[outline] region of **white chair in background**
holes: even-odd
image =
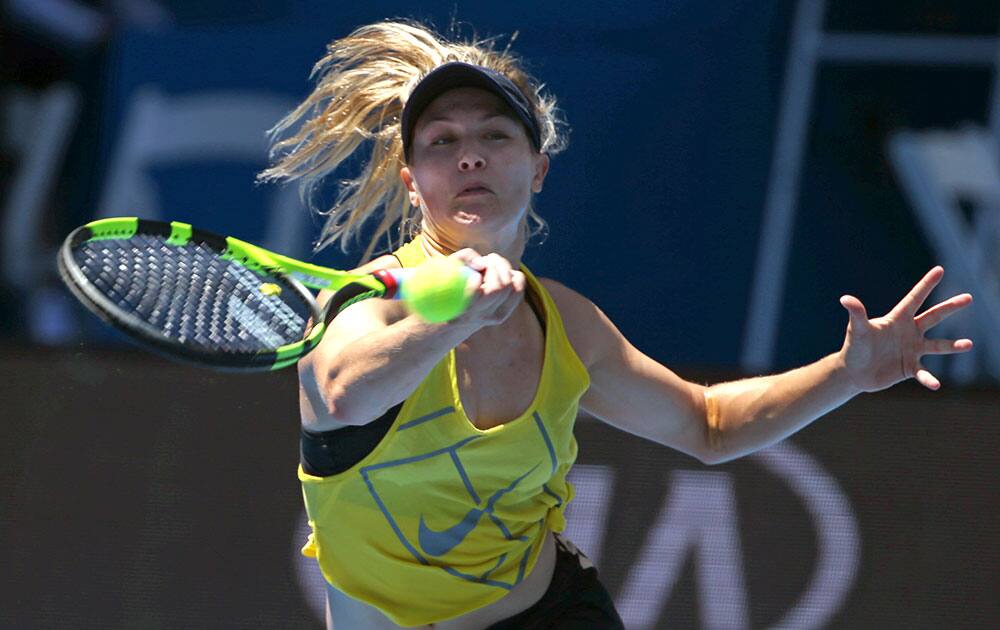
[[[100,217],[140,215],[144,218],[169,220],[177,217],[164,215],[156,185],[150,173],[151,167],[195,161],[233,161],[266,163],[267,143],[265,132],[295,106],[287,97],[267,93],[240,91],[216,91],[179,95],[165,95],[155,87],[148,86],[136,91],[125,115],[121,134],[108,171],[98,213]],[[302,211],[295,187],[273,187],[270,200],[262,245],[288,255],[299,256],[306,254],[308,213]],[[206,208],[223,196],[220,191],[205,191]]]
[[[941,324],[939,337],[970,336],[976,340],[978,352],[953,357],[952,377],[959,381],[972,381],[977,375],[976,356],[980,358],[985,369],[995,378],[1000,379],[1000,337],[995,333],[1000,327],[1000,151],[995,138],[988,129],[970,126],[956,131],[899,131],[890,136],[889,155],[897,176],[929,243],[949,272],[936,293],[943,296],[966,290],[974,294],[976,302],[970,311],[976,330],[960,329],[951,319]]]
[[[45,208],[65,158],[81,108],[80,88],[67,83],[57,83],[42,91],[35,91],[24,88],[9,89],[0,95],[4,102],[5,123],[0,133],[0,140],[6,140],[18,164],[5,196],[0,233],[0,253],[5,283],[17,289],[26,290],[35,286],[54,270],[54,257],[50,247],[45,245],[41,233],[41,226],[46,213]]]
[[[81,108],[81,92],[77,86],[67,83],[56,83],[40,91],[17,86],[0,93],[5,114],[0,136],[17,165],[4,195],[0,231],[0,264],[3,270],[3,283],[16,291],[24,305],[22,317],[28,336],[35,342],[59,344],[68,340],[74,335],[68,296],[48,284],[55,272],[55,248],[43,237],[42,230],[53,191],[73,136]]]
[[[821,68],[845,64],[853,66],[968,67],[990,67],[994,72],[991,118],[996,137],[1000,138],[1000,37],[993,35],[963,35],[911,33],[831,31],[824,29],[828,0],[797,0],[791,30],[768,183],[740,361],[746,371],[754,373],[773,369],[793,235],[818,75]],[[1000,321],[993,319],[994,329]]]

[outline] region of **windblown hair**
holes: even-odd
[[[317,251],[336,242],[346,254],[350,240],[359,241],[362,228],[369,220],[380,220],[361,260],[369,260],[380,242],[392,249],[394,226],[400,243],[420,231],[420,209],[410,206],[407,191],[397,172],[404,164],[400,123],[403,107],[410,92],[423,77],[439,65],[452,61],[462,61],[494,69],[511,79],[531,102],[541,129],[541,151],[553,155],[566,146],[565,123],[560,119],[554,98],[542,92],[543,87],[524,71],[518,58],[509,51],[510,43],[502,52],[494,49],[496,38],[448,41],[424,25],[414,22],[388,21],[360,27],[348,36],[328,44],[326,55],[314,66],[309,79],[316,79],[316,87],[309,96],[270,130],[272,165],[257,176],[259,182],[299,180],[302,200],[327,219],[315,247]],[[324,209],[317,204],[324,180],[357,151],[363,161],[361,173],[352,178],[340,180],[335,203]],[[546,231],[546,224],[542,218],[529,206],[527,237]]]

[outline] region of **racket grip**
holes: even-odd
[[[401,288],[406,278],[412,274],[413,268],[400,268],[398,269],[384,269],[375,271],[372,275],[384,285],[387,289],[382,299],[401,299]]]

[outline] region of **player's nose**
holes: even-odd
[[[471,151],[466,151],[460,157],[458,165],[459,170],[465,172],[484,168],[486,164],[485,158],[477,152]]]

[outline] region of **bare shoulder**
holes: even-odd
[[[401,266],[397,258],[391,254],[386,254],[370,261],[365,264],[360,266],[353,270],[354,273],[371,273],[383,269],[391,269],[400,268]]]
[[[539,282],[549,293],[558,308],[569,341],[585,366],[590,367],[598,360],[602,351],[607,348],[607,344],[614,328],[610,321],[590,299],[558,281],[548,278],[538,278]]]
[[[539,277],[538,281],[549,293],[559,308],[561,316],[562,314],[565,320],[566,313],[572,315],[578,310],[587,310],[594,307],[593,303],[587,298],[578,292],[568,287],[564,284],[551,278]]]
[[[400,263],[396,257],[390,254],[386,254],[370,261],[349,271],[353,274],[369,274],[384,269],[397,269],[401,267]],[[319,295],[321,302],[329,298],[332,292],[327,290],[322,290]]]
[[[404,307],[396,301],[384,300],[364,300],[348,307],[344,312],[344,317],[337,316],[343,322],[352,319],[351,313],[366,312],[365,318],[374,316],[385,324],[389,324],[405,316],[406,312]],[[356,268],[352,269],[350,273],[361,274],[366,274],[385,269],[396,269],[401,267],[397,258],[390,254],[386,254],[370,261]],[[317,300],[322,307],[332,295],[332,291],[324,290],[319,293]]]

